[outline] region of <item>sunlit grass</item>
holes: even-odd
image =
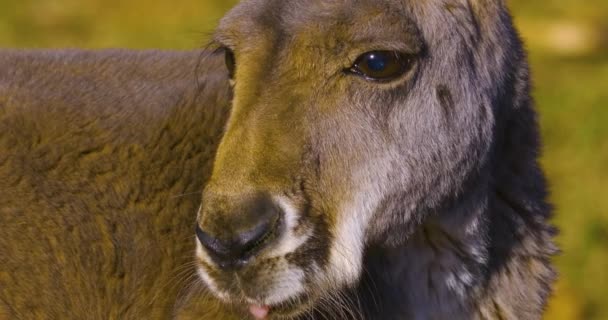
[[[151,1],[132,0],[128,1],[112,0],[48,0],[44,1],[24,0],[0,0],[0,46],[39,47],[87,47],[91,48],[116,47],[144,48],[148,47],[173,48],[179,49],[196,47],[201,45],[224,12],[232,6],[236,1],[207,1],[201,0]]]
[[[556,208],[555,222],[561,229],[559,240],[563,253],[556,260],[562,274],[547,319],[608,319],[608,309],[605,305],[608,292],[608,197],[608,62],[606,19],[608,15],[608,2],[599,0],[581,2],[573,0],[533,1],[512,1],[515,17],[530,50],[535,86],[534,94],[540,114],[544,146],[543,165],[551,181],[552,201]]]

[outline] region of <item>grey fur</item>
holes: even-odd
[[[229,13],[220,24],[218,41],[234,50],[242,67],[251,61],[272,62],[258,80],[266,85],[255,88],[256,96],[251,98],[237,88],[235,95],[249,102],[245,105],[233,104],[233,115],[241,125],[262,121],[255,114],[282,113],[283,88],[294,86],[300,95],[288,108],[309,111],[298,120],[308,124],[307,130],[298,133],[310,147],[306,151],[319,165],[309,176],[307,202],[314,208],[324,208],[320,215],[336,217],[338,226],[355,219],[358,224],[347,227],[346,233],[358,234],[358,228],[364,228],[364,253],[332,232],[331,248],[343,248],[354,267],[362,260],[358,281],[335,278],[350,269],[348,263],[335,267],[321,256],[309,258],[334,280],[330,285],[313,279],[316,271],[308,271],[307,287],[330,297],[332,290],[341,290],[354,313],[368,319],[540,319],[555,276],[550,259],[557,252],[552,240],[555,230],[549,225],[550,209],[546,202],[546,184],[537,162],[539,143],[536,120],[529,94],[528,66],[522,46],[503,1],[480,0],[426,1],[278,1],[246,0]],[[334,73],[341,57],[382,47],[416,53],[419,65],[410,79],[392,87],[357,82]],[[224,141],[217,153],[239,158],[251,146]],[[230,189],[222,170],[232,171],[223,167],[213,174],[209,193]],[[271,273],[287,268],[307,270],[310,260],[295,262],[289,267],[265,266],[261,257],[250,270],[269,268]],[[303,90],[290,76],[297,73],[322,78]],[[293,70],[288,58],[312,52],[315,58]],[[263,182],[238,178],[240,185],[265,190]],[[263,136],[267,129],[258,125],[248,130],[249,137]],[[272,161],[273,147],[268,144],[259,162]],[[347,90],[334,106],[324,106],[325,101],[335,101],[335,90]],[[340,214],[345,201],[357,204],[353,211]],[[239,168],[245,178],[258,166]],[[325,312],[339,318],[348,317],[334,310]],[[300,42],[314,32],[314,43]],[[334,112],[319,117],[321,108]],[[215,213],[202,210],[206,217],[214,218]],[[260,38],[264,44],[246,41]],[[241,109],[250,114],[241,118]],[[313,227],[320,234],[324,227]],[[263,297],[265,289],[255,293]],[[358,43],[358,36],[368,41]],[[256,175],[273,175],[256,171]]]
[[[302,246],[309,254],[270,268],[305,270],[308,289],[321,292],[322,299],[340,294],[345,305],[319,304],[301,319],[386,319],[540,319],[555,276],[550,258],[556,253],[544,178],[538,165],[539,141],[536,117],[530,96],[528,68],[523,48],[502,1],[478,0],[381,1],[363,0],[317,1],[245,0],[223,19],[217,40],[237,50],[237,71],[240,61],[257,61],[267,71],[252,79],[255,94],[244,104],[234,103],[226,137],[234,133],[235,124],[252,138],[270,132],[263,116],[301,109],[299,122],[304,124],[301,175],[307,178],[306,190],[291,186],[310,210],[302,222],[319,236]],[[180,284],[165,285],[176,277],[174,271],[189,256],[196,199],[182,198],[174,205],[167,202],[171,196],[198,191],[207,180],[230,99],[226,76],[214,55],[203,60],[204,78],[195,78],[196,53],[62,52],[4,52],[0,52],[0,221],[7,235],[0,238],[0,318],[6,314],[16,318],[165,319],[172,313],[179,319],[239,319],[243,312],[194,291],[184,296]],[[339,35],[341,30],[355,30],[373,40],[385,36],[381,45],[417,54],[416,70],[401,83],[381,86],[331,71],[348,54],[371,49],[370,43]],[[340,201],[353,205],[362,235],[360,251],[345,251],[353,265],[362,265],[354,279],[341,277],[332,264],[331,251],[344,245],[328,220],[345,227],[353,217],[336,209]],[[306,36],[311,26],[324,36],[304,50],[318,53],[318,59],[293,66],[285,63],[299,38]],[[245,140],[223,140],[217,154],[239,156],[252,148]],[[230,183],[250,187],[251,181],[228,181],[216,165],[207,195]],[[262,163],[281,151],[264,139],[265,154],[254,160]],[[344,89],[331,112],[323,104],[338,88]],[[266,174],[258,164],[229,172]],[[272,49],[252,56],[257,43],[256,38]],[[319,273],[333,277],[326,284],[315,278]],[[298,87],[299,81],[312,83],[306,91]],[[202,214],[213,216],[206,203]],[[272,294],[265,287],[259,294]]]

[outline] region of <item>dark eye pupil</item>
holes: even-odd
[[[381,53],[372,53],[367,57],[367,61],[366,62],[369,69],[377,72],[382,71],[385,69],[388,63],[388,59],[387,59],[386,55],[385,55]]]
[[[413,68],[413,60],[411,55],[396,51],[386,51],[372,51],[365,53],[357,58],[351,68],[347,69],[348,72],[358,75],[372,81],[390,81],[398,78]]]

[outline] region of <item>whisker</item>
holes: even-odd
[[[201,195],[202,193],[202,189],[201,191],[185,193],[176,195],[175,196],[171,196],[169,199],[174,199],[184,197],[195,195]]]

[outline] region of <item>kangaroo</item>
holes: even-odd
[[[200,53],[102,51],[98,52],[1,52],[0,57],[0,221],[4,235],[0,240],[0,315],[8,318],[145,319],[540,319],[556,275],[550,259],[557,253],[544,176],[538,164],[540,137],[530,92],[527,58],[503,0],[406,1],[402,0],[243,0],[223,18],[213,36],[212,50]]]

